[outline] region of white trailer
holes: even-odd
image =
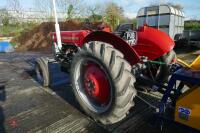
[[[158,28],[159,29],[167,33],[170,37],[174,39],[174,37],[176,34],[183,33],[184,27],[184,14],[182,11],[178,10],[175,8],[171,6],[167,5],[159,5],[161,6],[156,6],[144,7],[139,10],[137,16],[137,27],[143,26],[145,23],[152,27]]]

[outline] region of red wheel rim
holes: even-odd
[[[97,102],[101,104],[105,105],[109,103],[110,89],[110,84],[106,74],[102,68],[97,63],[90,61],[88,62],[87,62],[84,68],[83,83],[84,81],[84,88],[88,96],[95,100]]]

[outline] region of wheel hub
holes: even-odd
[[[110,87],[109,82],[105,73],[100,67],[98,64],[91,62],[89,64],[88,62],[85,68],[84,79],[84,86],[86,93],[96,101],[102,104],[107,104],[109,101],[109,97],[110,93],[109,91]]]

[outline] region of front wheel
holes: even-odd
[[[176,59],[176,54],[173,50],[168,53],[162,56],[155,61],[157,61],[165,64],[158,65],[160,64],[152,64],[150,67],[150,72],[151,70],[154,77],[153,79],[157,82],[164,82],[168,81],[168,80],[170,73],[170,66]]]
[[[113,124],[125,118],[129,111],[132,106],[134,105],[133,100],[136,94],[136,91],[134,87],[135,78],[131,73],[131,67],[129,63],[124,59],[122,53],[115,49],[110,45],[102,42],[98,42],[94,41],[96,42],[91,42],[84,45],[82,51],[76,54],[73,60],[71,67],[71,79],[74,92],[77,99],[79,103],[85,112],[94,119],[100,122],[105,125],[109,124]]]
[[[36,59],[35,67],[36,79],[42,86],[47,87],[49,86],[50,82],[49,71],[48,66],[48,62],[45,58],[41,57]]]

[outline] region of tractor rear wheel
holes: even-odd
[[[135,77],[131,73],[131,67],[129,63],[123,58],[123,54],[112,46],[106,43],[100,42],[94,41],[96,42],[91,42],[84,44],[83,49],[78,53],[74,56],[71,67],[71,80],[74,92],[77,99],[79,103],[85,112],[95,120],[100,122],[105,125],[112,124],[116,123],[125,118],[128,113],[130,109],[134,104],[133,99],[136,95],[136,91],[134,87]]]

